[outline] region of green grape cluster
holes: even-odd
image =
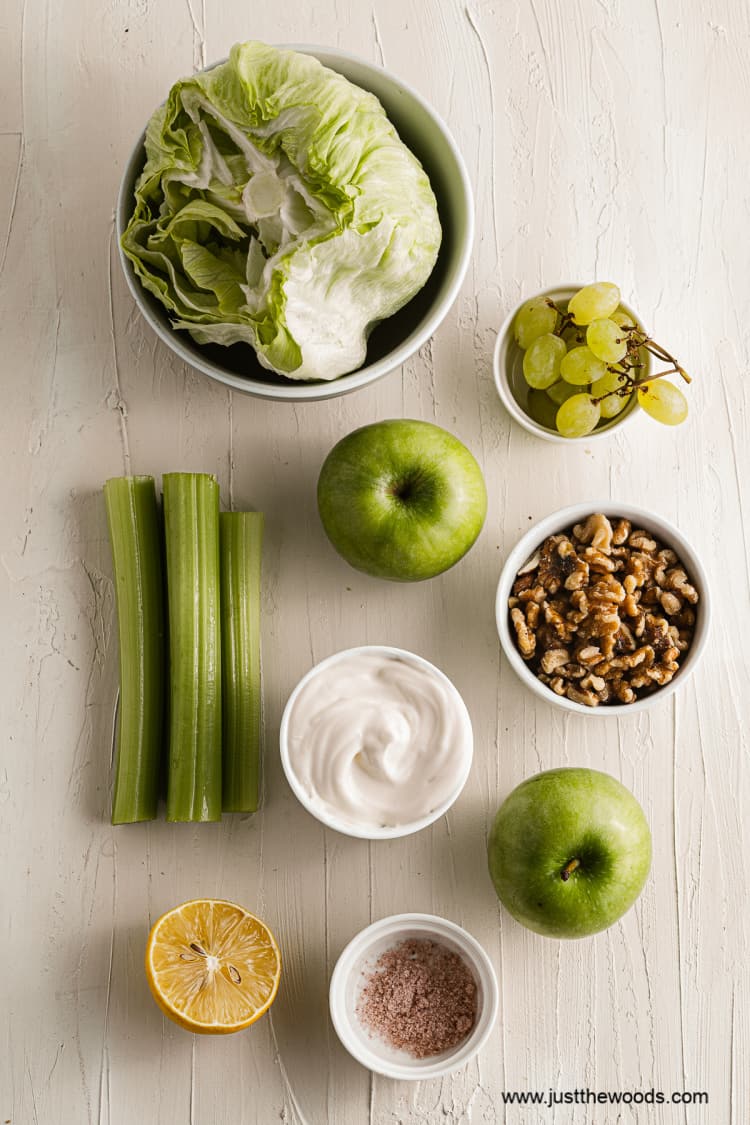
[[[525,303],[516,315],[513,327],[515,341],[523,352],[523,375],[530,389],[527,398],[527,412],[538,424],[571,438],[583,437],[621,413],[636,395],[638,403],[656,420],[674,426],[687,417],[687,399],[677,387],[661,378],[664,372],[640,381],[641,348],[674,365],[672,369],[689,382],[689,378],[674,358],[646,335],[630,314],[620,307],[620,288],[606,281],[584,286],[564,305],[557,305],[548,297],[538,296]]]

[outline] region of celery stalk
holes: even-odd
[[[260,612],[261,551],[264,519],[262,512],[234,512],[220,514],[221,607],[223,695],[222,806],[224,812],[255,812],[259,803],[261,739]]]
[[[120,672],[120,699],[118,721],[118,746],[111,822],[119,824],[153,819],[157,814],[159,773],[163,734],[164,678],[164,613],[160,533],[153,476],[109,478],[103,487],[112,553],[119,636]]]
[[[196,473],[170,473],[163,476],[163,486],[168,598],[170,687],[167,821],[213,821],[221,818],[221,672],[219,545],[219,486],[214,476]]]

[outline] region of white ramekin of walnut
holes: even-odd
[[[561,510],[541,521],[518,542],[503,568],[497,592],[496,617],[502,648],[517,674],[537,694],[562,708],[585,714],[611,715],[636,712],[666,697],[694,671],[707,640],[710,615],[710,598],[705,571],[694,549],[674,526],[655,514],[636,506],[608,501],[598,504],[581,504]]]

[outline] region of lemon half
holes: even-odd
[[[262,921],[237,904],[216,899],[198,899],[177,906],[160,917],[151,930],[146,948],[145,965],[147,979],[154,998],[164,1013],[187,1031],[205,1034],[228,1034],[248,1027],[268,1010],[277,993],[281,969],[280,952],[272,933]]]

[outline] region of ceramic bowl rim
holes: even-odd
[[[115,215],[115,231],[120,263],[130,293],[140,313],[163,343],[186,364],[224,386],[259,398],[288,402],[319,401],[341,396],[374,382],[399,367],[418,351],[434,334],[454,304],[466,276],[472,252],[475,232],[475,213],[472,189],[464,159],[452,134],[444,120],[423,96],[390,70],[347,50],[310,44],[274,44],[279,50],[294,50],[311,55],[326,65],[335,60],[361,67],[382,76],[393,89],[406,95],[431,122],[447,146],[455,163],[450,178],[462,203],[461,213],[455,220],[456,229],[463,225],[465,232],[462,243],[454,254],[455,262],[444,283],[444,292],[425,314],[421,328],[411,333],[386,355],[375,361],[329,382],[282,382],[278,384],[256,381],[220,368],[181,340],[176,330],[169,328],[153,310],[120,241],[133,209],[132,187],[143,165],[144,128],[129,154],[119,186]],[[198,73],[205,73],[227,60],[222,58],[206,66]],[[449,220],[449,216],[442,215],[444,226]]]
[[[288,698],[282,714],[279,735],[279,743],[282,768],[294,795],[307,812],[327,827],[345,835],[368,840],[392,840],[414,834],[434,823],[451,808],[460,795],[469,777],[473,760],[474,745],[472,724],[466,703],[452,680],[438,667],[414,652],[393,646],[376,644],[367,644],[337,651],[312,666],[297,683]],[[401,825],[379,827],[368,825],[357,826],[315,807],[298,779],[290,758],[288,734],[290,718],[295,703],[304,687],[320,672],[344,659],[362,653],[380,653],[402,659],[435,674],[448,687],[456,702],[467,735],[469,750],[461,772],[449,797],[425,816]]]
[[[421,913],[402,913],[375,921],[357,933],[347,944],[338,958],[331,977],[329,992],[329,1008],[334,1028],[342,1044],[354,1058],[369,1070],[389,1078],[414,1081],[445,1076],[466,1065],[485,1045],[495,1025],[499,1008],[499,988],[495,969],[486,951],[474,936],[457,923],[437,915]],[[370,948],[383,939],[392,936],[396,942],[400,935],[415,931],[423,931],[439,943],[442,937],[455,942],[470,965],[482,988],[483,1004],[473,1029],[452,1054],[433,1064],[425,1064],[424,1060],[415,1060],[414,1065],[407,1063],[390,1063],[365,1048],[363,1042],[351,1032],[349,1025],[355,1017],[346,999],[346,987],[351,973],[356,971]]]
[[[712,611],[711,596],[707,572],[696,550],[680,530],[666,518],[651,510],[638,505],[618,501],[600,500],[583,502],[556,510],[535,524],[522,535],[510,552],[501,570],[495,601],[495,618],[501,646],[506,658],[521,681],[539,697],[552,705],[567,711],[597,719],[633,715],[661,704],[690,678],[703,656],[709,636]],[[630,704],[589,707],[559,696],[539,680],[523,660],[511,634],[508,610],[508,600],[513,582],[520,568],[548,536],[567,529],[596,511],[629,519],[633,524],[657,535],[667,547],[673,547],[687,570],[700,596],[693,639],[679,670],[670,683]]]
[[[509,415],[528,432],[549,442],[568,445],[583,444],[609,437],[615,432],[634,420],[638,415],[640,408],[636,399],[629,405],[605,427],[578,438],[567,438],[539,424],[524,411],[513,395],[508,377],[507,358],[508,348],[516,346],[513,337],[513,323],[518,312],[525,303],[535,297],[557,295],[557,299],[564,298],[566,293],[572,294],[581,288],[584,283],[569,281],[561,281],[522,298],[509,313],[498,330],[493,351],[492,365],[493,377],[498,395]],[[631,304],[621,299],[620,307],[637,319],[637,313]],[[647,360],[650,366],[650,356]]]

